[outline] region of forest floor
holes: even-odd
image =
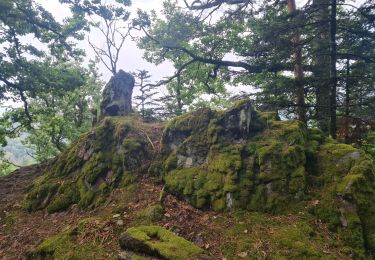
[[[25,259],[28,253],[45,239],[77,225],[84,220],[90,220],[85,228],[84,234],[78,237],[76,243],[77,247],[70,250],[78,250],[79,246],[94,240],[101,253],[94,252],[85,256],[88,259],[116,259],[120,251],[118,241],[119,235],[129,227],[146,224],[153,224],[165,227],[205,249],[213,259],[260,259],[284,257],[297,259],[301,257],[328,257],[336,259],[348,259],[341,251],[340,247],[325,226],[304,214],[295,214],[277,215],[243,212],[237,212],[219,213],[211,211],[200,211],[171,195],[167,195],[163,203],[164,209],[162,217],[156,220],[147,219],[141,213],[150,206],[158,203],[162,186],[149,178],[142,178],[128,188],[114,190],[104,205],[92,210],[80,210],[74,206],[69,210],[65,212],[50,214],[41,211],[30,213],[24,211],[21,204],[24,194],[31,182],[39,176],[41,171],[41,166],[30,166],[18,170],[9,176],[0,178],[0,259]]]

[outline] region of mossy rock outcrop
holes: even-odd
[[[278,121],[273,113],[254,112],[248,102],[240,102],[232,109],[222,112],[203,109],[175,118],[168,124],[163,133],[161,158],[163,163],[157,167],[165,182],[167,190],[198,208],[211,209],[218,211],[238,208],[254,211],[277,213],[300,212],[308,208],[317,219],[328,225],[329,229],[334,232],[347,248],[348,252],[355,257],[364,258],[375,254],[375,177],[374,162],[364,152],[349,145],[337,143],[329,138],[325,138],[321,131],[314,129],[307,129],[303,123],[294,120]]]
[[[277,212],[287,205],[294,201],[300,201],[303,196],[306,185],[306,163],[305,148],[307,141],[307,129],[300,121],[277,121],[274,113],[260,113],[253,110],[249,102],[239,102],[234,108],[223,112],[218,112],[207,109],[202,109],[176,118],[170,122],[164,131],[162,142],[162,155],[165,163],[160,167],[168,190],[177,195],[186,199],[197,208],[211,208],[215,210],[222,210],[230,208],[242,208],[250,210],[256,210]]]
[[[369,251],[375,257],[375,184],[374,165],[370,157],[365,154],[362,150],[356,149],[349,145],[330,142],[328,142],[320,146],[317,158],[318,175],[313,178],[314,187],[317,191],[317,198],[319,199],[314,207],[310,208],[311,212],[325,223],[327,223],[330,230],[336,232],[347,247],[354,248],[355,258],[364,258]]]
[[[141,174],[147,173],[154,174],[165,183],[165,191],[187,201],[196,208],[220,211],[243,209],[243,210],[281,214],[305,214],[313,217],[315,221],[324,223],[344,246],[343,253],[360,259],[375,255],[375,177],[374,162],[362,151],[345,144],[340,144],[326,137],[318,129],[309,129],[302,123],[296,120],[282,121],[278,120],[275,113],[264,113],[254,110],[249,101],[241,101],[227,111],[216,111],[205,108],[177,117],[169,122],[162,133],[156,133],[153,125],[142,123],[131,117],[119,117],[105,118],[99,125],[83,136],[66,151],[57,157],[45,170],[44,174],[34,183],[25,200],[25,207],[30,211],[46,209],[50,212],[62,211],[75,204],[82,208],[94,207],[106,200],[112,189],[127,185],[133,181]],[[163,236],[170,236],[156,227],[131,228],[126,233],[130,241],[141,240],[143,248],[145,244],[151,253],[160,257],[161,253],[154,247],[156,243],[168,247],[173,243]],[[157,220],[162,217],[163,209],[161,205],[155,205],[141,211],[139,217]],[[124,246],[125,250],[138,251],[134,248]],[[161,136],[160,151],[158,143]]]
[[[112,189],[120,186],[124,186],[130,183],[136,178],[139,173],[147,172],[148,162],[152,160],[154,151],[149,135],[152,137],[154,129],[131,117],[112,117],[106,118],[96,127],[89,132],[85,134],[67,150],[57,157],[45,170],[43,175],[34,183],[25,200],[25,207],[30,211],[40,210],[46,208],[51,213],[65,210],[73,204],[78,204],[80,208],[93,207],[103,202]]]
[[[119,241],[122,249],[139,253],[149,256],[159,257],[162,259],[170,260],[179,259],[183,260],[194,259],[203,259],[204,255],[203,256],[204,251],[202,249],[190,242],[168,230],[162,227],[156,226],[141,226],[137,227],[128,228],[125,233],[122,234]]]

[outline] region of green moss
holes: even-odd
[[[354,254],[358,257],[365,257],[367,253],[375,254],[375,244],[370,238],[375,231],[375,202],[374,170],[373,165],[366,156],[364,152],[348,145],[331,142],[321,145],[318,158],[319,175],[321,188],[318,194],[323,198],[319,204],[310,210],[317,216],[325,222],[331,230],[335,231],[346,246],[352,248]]]
[[[316,128],[309,128],[308,131],[308,139],[311,141],[316,141],[321,144],[322,143],[324,142],[326,138],[324,134],[320,129]]]
[[[52,213],[65,210],[71,205],[79,202],[80,198],[79,189],[78,191],[77,186],[71,183],[66,183],[68,184],[65,184],[59,188],[58,194],[49,205],[46,210],[50,213]]]
[[[307,224],[303,222],[299,222],[291,226],[282,226],[275,234],[272,238],[279,248],[277,255],[290,258],[288,259],[301,259],[322,258],[324,255],[321,248],[319,248],[309,240],[314,240],[311,236],[313,233],[313,229]]]
[[[40,209],[47,205],[51,199],[55,194],[59,187],[59,185],[54,183],[43,183],[43,179],[40,179],[35,182],[34,186],[31,191],[30,191],[26,197],[26,199],[23,204],[25,208],[29,211],[35,211]]]
[[[175,151],[171,153],[165,161],[164,164],[164,170],[165,172],[169,172],[169,171],[177,168],[177,158],[176,153]]]
[[[276,121],[275,113],[264,113],[252,112],[252,120],[249,128],[256,133],[247,140],[233,141],[227,136],[232,126],[221,125],[227,120],[228,113],[231,115],[244,106],[248,102],[242,101],[227,112],[212,113],[206,110],[200,113],[191,113],[174,119],[166,128],[164,138],[165,142],[163,151],[166,153],[164,157],[164,179],[168,189],[176,195],[184,197],[194,206],[200,208],[205,207],[220,210],[228,209],[226,197],[229,196],[230,207],[250,208],[260,210],[268,210],[279,204],[288,203],[288,199],[300,198],[305,190],[306,182],[304,165],[306,161],[304,147],[306,143],[307,131],[304,125],[297,121]],[[193,151],[200,156],[207,156],[206,163],[186,169],[181,165],[177,165],[177,158],[179,154],[185,155],[187,151]],[[183,142],[172,151],[168,152],[169,148],[168,138],[174,134],[179,137],[185,136]],[[251,128],[252,124],[257,122],[261,125],[267,124],[267,128],[261,127],[256,130]],[[264,132],[258,132],[261,128]],[[257,189],[257,185],[263,187]],[[274,181],[272,185],[267,184]],[[298,172],[299,176],[294,176]]]
[[[141,210],[138,214],[139,217],[143,217],[146,218],[152,222],[154,222],[162,220],[164,211],[162,205],[158,204],[150,206],[149,206],[146,208]]]
[[[47,207],[48,212],[63,211],[73,204],[77,204],[82,208],[91,206],[94,207],[102,203],[114,187],[130,185],[129,184],[134,181],[139,171],[141,171],[145,161],[150,160],[153,153],[152,148],[147,138],[154,130],[153,126],[149,126],[137,121],[137,119],[130,117],[116,117],[114,118],[105,118],[99,125],[83,136],[66,151],[57,157],[56,161],[46,169],[42,179],[36,182],[26,198],[25,203],[27,209],[31,211],[42,209]]]
[[[45,240],[28,254],[27,259],[33,260],[40,259],[95,259],[106,258],[106,254],[104,248],[98,241],[85,239],[84,243],[80,243],[77,241],[78,237],[86,232],[86,227],[85,222],[81,222],[81,224],[74,228],[70,228],[63,232],[49,238]]]
[[[122,248],[142,253],[150,254],[152,256],[157,256],[163,259],[197,259],[203,252],[203,250],[192,243],[161,227],[157,226],[141,226],[137,227],[133,227],[126,230],[125,235],[128,238],[125,244],[120,238],[120,244]]]
[[[212,202],[212,209],[216,211],[221,211],[225,209],[226,207],[226,203],[224,198],[217,198],[219,199],[214,199]]]
[[[268,259],[339,259],[345,257],[341,254],[337,255],[338,248],[342,248],[341,242],[336,240],[332,237],[328,236],[314,225],[310,215],[302,216],[293,216],[293,220],[284,215],[272,216],[263,213],[237,211],[231,214],[232,222],[226,224],[227,216],[219,217],[216,222],[220,226],[225,227],[221,236],[225,242],[221,248],[221,253],[228,259],[240,259],[239,254],[245,251],[250,259],[261,259],[265,257]]]

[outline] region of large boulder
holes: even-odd
[[[112,77],[105,87],[103,94],[103,99],[101,103],[101,118],[108,116],[124,116],[128,115],[132,113],[132,94],[135,82],[134,77],[130,74],[120,70],[117,74]]]
[[[306,173],[305,166],[306,158],[304,150],[307,129],[300,121],[277,121],[274,113],[262,113],[256,112],[248,101],[241,101],[233,108],[223,112],[213,111],[207,108],[183,115],[172,120],[165,129],[162,141],[162,158],[163,164],[160,168],[169,191],[187,200],[194,206],[198,208],[211,208],[215,210],[222,210],[232,208],[242,208],[251,210],[274,211],[279,211],[291,202],[300,200],[304,193],[306,181]]]
[[[234,108],[221,112],[203,109],[180,116],[170,121],[163,132],[161,156],[162,165],[155,166],[162,175],[168,191],[185,200],[197,208],[219,210],[242,209],[275,213],[284,213],[297,212],[303,214],[307,211],[318,220],[326,224],[328,228],[338,236],[353,257],[361,259],[375,254],[375,177],[374,162],[365,152],[350,145],[342,144],[328,138],[318,129],[307,129],[303,123],[295,120],[280,121],[271,113],[263,113],[253,110],[249,102],[244,101],[237,104]]]

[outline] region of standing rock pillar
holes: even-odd
[[[100,106],[101,110],[101,118],[108,116],[124,116],[128,115],[132,113],[132,94],[135,82],[134,77],[130,74],[120,70],[117,74],[112,77],[105,87],[102,95],[103,99]]]

